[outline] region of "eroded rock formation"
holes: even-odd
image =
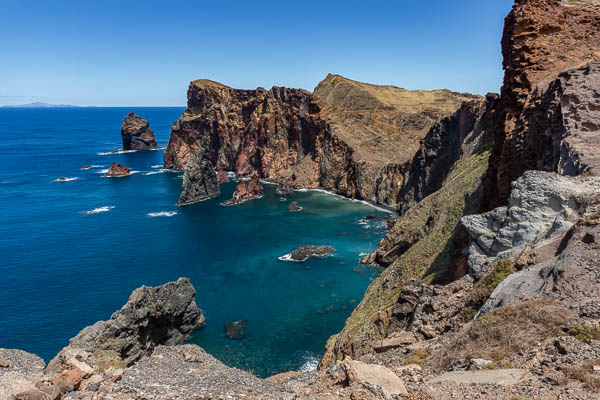
[[[259,180],[257,175],[253,175],[253,176],[246,184],[246,181],[240,179],[235,189],[231,199],[221,204],[228,206],[239,204],[246,201],[254,199],[263,195],[264,189],[262,185]]]
[[[130,112],[125,118],[122,124],[121,131],[123,146],[123,150],[146,150],[158,148],[153,130],[149,126],[149,122],[132,112]]]
[[[201,152],[193,152],[188,158],[183,178],[182,189],[177,205],[181,206],[188,205],[206,200],[220,195],[219,181],[216,174],[212,163],[205,153]]]
[[[454,112],[464,100],[472,100],[474,96],[446,91],[410,91],[390,86],[379,86],[360,83],[335,75],[329,75],[315,90],[314,95],[304,90],[274,87],[270,89],[238,90],[207,80],[199,80],[191,83],[188,90],[188,108],[173,126],[170,141],[164,156],[166,168],[185,170],[188,157],[192,151],[206,151],[217,169],[232,170],[242,177],[257,174],[261,178],[281,183],[296,188],[311,188],[322,187],[353,198],[359,198],[386,204],[396,204],[406,162],[411,158],[421,139],[435,121]]]
[[[121,164],[117,163],[112,163],[109,168],[106,174],[106,177],[120,177],[129,176],[130,174],[130,169],[127,167]]]

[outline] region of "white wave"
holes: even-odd
[[[398,214],[390,208],[385,207],[377,205],[365,200],[351,199],[334,192],[319,188],[311,189],[301,188],[294,191],[301,192],[319,192],[343,198],[350,201],[363,203],[364,204],[380,211],[394,215]]]
[[[97,174],[106,174],[108,171],[108,169],[101,169],[101,170],[94,172]]]
[[[88,211],[87,210],[86,215],[90,215],[100,213],[107,212],[116,207],[114,206],[102,206],[104,207],[99,207]]]
[[[370,253],[360,252],[358,255],[358,257],[362,257],[361,258],[369,254]]]
[[[152,165],[151,168],[154,169],[162,169],[163,167],[163,165]]]
[[[150,175],[160,174],[165,172],[168,170],[162,169],[161,169],[157,171],[152,171],[144,173],[143,175],[147,176]]]
[[[146,149],[150,151],[156,151],[163,150],[167,147],[156,147],[158,148]]]
[[[278,257],[278,260],[281,261],[297,262],[301,262],[306,261],[306,259],[302,260],[297,260],[293,259],[291,253],[288,253],[288,254]]]
[[[136,174],[142,172],[138,170],[132,170],[131,172],[130,170],[130,175]]]
[[[67,177],[60,177],[62,178],[55,179],[54,182],[66,182],[73,181],[78,179],[78,177],[71,177],[65,178]]]
[[[314,356],[310,356],[309,355],[303,365],[299,368],[299,372],[308,372],[316,370],[319,363],[319,359]]]
[[[139,150],[124,150],[120,149],[118,150],[117,150],[109,152],[100,152],[96,154],[102,156],[106,155],[125,154],[136,152]]]
[[[234,178],[236,177],[236,173],[232,171],[228,171],[230,172],[226,172],[226,176],[229,178]]]
[[[162,211],[158,212],[151,212],[147,214],[147,216],[152,217],[171,217],[178,214],[176,211]]]

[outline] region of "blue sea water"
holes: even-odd
[[[361,203],[318,192],[297,192],[288,198],[305,208],[300,212],[286,212],[288,202],[281,202],[272,185],[266,185],[265,196],[230,208],[219,204],[230,197],[236,183],[223,184],[221,197],[188,207],[175,207],[181,187],[181,174],[161,170],[163,151],[104,154],[120,148],[120,124],[130,110],[149,120],[160,146],[166,146],[172,122],[180,116],[184,108],[60,108],[54,109],[0,109],[0,347],[24,349],[49,360],[82,328],[109,316],[126,302],[131,291],[142,285],[159,285],[183,276],[190,278],[197,291],[196,300],[207,318],[207,325],[189,339],[229,365],[249,370],[260,376],[315,367],[328,337],[339,331],[377,272],[358,264],[359,254],[373,250],[384,233],[378,220],[385,214]],[[336,249],[334,256],[298,263],[278,261],[278,257],[291,251],[301,244],[328,244]],[[224,323],[246,318],[249,336],[241,341],[224,337]],[[121,162],[137,173],[125,178],[104,178],[102,172],[113,162]],[[374,212],[379,219],[361,223],[361,217]],[[65,182],[55,182],[60,176],[77,179]],[[93,169],[81,170],[83,165],[93,165]]]

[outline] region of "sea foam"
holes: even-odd
[[[73,181],[78,179],[78,177],[70,177],[66,178],[59,178],[54,180],[54,182],[66,182]]]
[[[116,207],[114,206],[102,206],[104,207],[99,207],[88,211],[87,210],[86,215],[90,215],[100,213],[107,212]]]
[[[171,217],[178,214],[176,211],[162,211],[158,212],[151,212],[147,214],[147,216],[152,217]]]

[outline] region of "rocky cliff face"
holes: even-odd
[[[329,75],[315,90],[314,95],[302,90],[275,87],[269,90],[236,90],[212,81],[200,80],[192,82],[188,90],[188,108],[173,126],[170,141],[164,156],[166,168],[185,170],[189,155],[195,150],[205,151],[216,168],[233,171],[242,176],[257,174],[261,178],[297,187],[312,188],[320,187],[335,191],[348,197],[364,199],[384,204],[395,205],[407,162],[418,146],[419,141],[437,119],[452,114],[464,100],[472,100],[474,96],[442,91],[409,91],[389,86],[375,86],[352,81],[339,76]]]
[[[527,170],[540,169],[574,175],[584,171],[595,174],[598,167],[598,143],[593,132],[598,130],[597,110],[598,104],[598,81],[596,64],[600,59],[600,16],[598,3],[592,0],[570,1],[546,0],[518,0],[506,19],[502,45],[505,74],[498,119],[494,128],[494,149],[486,182],[486,200],[483,205],[486,210],[505,203],[510,191],[510,184]],[[582,147],[582,142],[587,144],[589,151]]]
[[[193,152],[188,156],[187,167],[184,174],[181,193],[177,205],[181,206],[195,203],[209,199],[220,195],[219,181],[214,169],[214,167],[207,154],[203,152]]]
[[[132,112],[130,112],[123,121],[121,129],[121,133],[123,144],[123,150],[145,150],[158,148],[153,130],[149,126],[149,122]]]

